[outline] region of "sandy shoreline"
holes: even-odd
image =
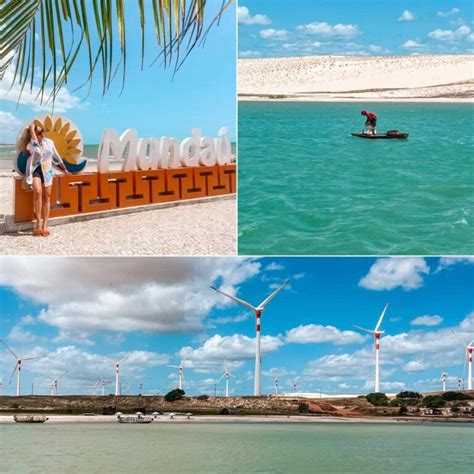
[[[474,102],[474,55],[419,55],[412,56],[355,57],[351,56],[317,56],[284,58],[244,59],[239,60],[239,77],[238,86],[239,100],[331,101],[367,101],[440,102]]]
[[[16,234],[0,234],[0,255],[117,255],[121,256],[140,255],[234,255],[236,251],[236,196],[227,196],[220,200],[202,203],[187,203],[178,206],[59,225],[51,227],[52,234],[47,238],[33,237],[29,231]],[[0,214],[7,216],[12,214],[13,171],[0,170]]]
[[[274,415],[265,416],[259,415],[231,416],[209,415],[193,415],[189,419],[185,416],[176,416],[171,418],[169,413],[155,417],[154,423],[266,423],[362,423],[379,424],[383,423],[396,424],[400,424],[445,423],[449,422],[462,423],[472,423],[474,420],[450,419],[433,419],[410,417],[343,417],[290,415],[292,416]],[[117,416],[113,416],[98,415],[94,416],[72,415],[47,415],[48,420],[44,423],[117,423]],[[12,415],[0,415],[0,424],[10,424],[15,423]]]

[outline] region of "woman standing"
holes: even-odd
[[[53,169],[53,164],[58,167],[67,175],[71,174],[67,169],[52,140],[44,137],[42,128],[31,124],[27,131],[24,149],[29,155],[25,176],[27,184],[32,187],[33,195],[33,207],[36,221],[33,236],[49,236],[48,222],[50,211],[50,204],[51,188],[54,174]]]

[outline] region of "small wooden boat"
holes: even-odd
[[[367,133],[362,132],[360,133],[351,133],[352,136],[369,139],[407,139],[409,135],[408,133],[400,132],[397,130],[391,130],[383,134],[375,134],[375,135]]]
[[[13,418],[16,423],[43,423],[49,419],[45,416],[24,415],[15,415]]]
[[[139,415],[118,415],[116,420],[120,423],[129,423],[144,424],[148,424],[152,422],[153,421],[153,417],[149,416]]]

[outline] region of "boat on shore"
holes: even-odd
[[[14,415],[14,421],[17,423],[43,423],[49,419],[49,418],[45,416],[25,415]]]
[[[120,423],[127,423],[144,424],[148,424],[152,422],[153,421],[153,417],[151,416],[137,415],[118,415],[116,420]]]
[[[391,130],[383,134],[372,134],[363,132],[357,133],[354,132],[350,134],[353,135],[351,136],[369,139],[407,139],[409,135],[408,133],[400,132],[397,130]]]

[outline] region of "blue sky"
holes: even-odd
[[[290,392],[291,375],[298,382],[298,391],[329,393],[367,393],[373,388],[373,348],[371,340],[350,324],[373,328],[385,304],[389,305],[382,327],[386,332],[381,341],[382,389],[390,393],[405,389],[425,391],[438,389],[442,371],[448,372],[448,386],[455,389],[458,377],[463,377],[464,349],[451,333],[453,328],[465,339],[474,339],[474,262],[472,258],[272,258],[254,259],[232,258],[81,258],[3,258],[0,263],[0,298],[2,302],[0,337],[21,356],[48,355],[43,359],[25,364],[23,391],[28,394],[33,381],[36,393],[49,393],[49,378],[69,371],[60,383],[60,393],[86,393],[99,378],[113,379],[113,364],[105,358],[129,357],[123,364],[123,388],[129,386],[133,394],[143,382],[145,392],[165,392],[176,385],[176,372],[165,366],[185,359],[186,390],[191,394],[213,393],[214,382],[223,372],[226,359],[235,378],[231,383],[231,394],[251,394],[253,387],[255,321],[251,313],[211,290],[211,283],[256,305],[287,277],[292,277],[291,284],[270,303],[262,316],[263,392],[271,393],[276,375],[284,391]],[[7,385],[14,365],[13,357],[2,348],[0,352],[0,375],[5,386],[4,393],[13,393],[14,383]],[[222,381],[218,386],[218,394],[225,388]]]
[[[87,68],[87,56],[83,55],[76,64],[69,83],[58,99],[55,111],[68,117],[79,127],[86,144],[98,144],[104,128],[116,128],[120,133],[128,128],[137,128],[140,137],[171,135],[181,139],[191,135],[191,128],[202,128],[205,135],[215,136],[220,126],[229,126],[232,137],[236,135],[235,124],[236,107],[235,103],[236,11],[235,5],[226,11],[219,25],[211,30],[204,45],[195,49],[177,75],[173,79],[173,68],[164,70],[158,61],[154,66],[149,67],[156,54],[154,28],[151,19],[147,25],[145,69],[141,72],[141,39],[136,2],[130,2],[127,12],[128,16],[127,36],[129,40],[127,58],[127,78],[124,92],[120,94],[122,77],[117,77],[111,89],[106,96],[102,98],[100,70],[89,97],[86,88],[74,91],[76,87],[84,82]],[[26,122],[51,110],[51,107],[42,107],[34,101],[33,95],[25,91],[17,109],[18,91],[16,87],[6,95],[14,71],[8,71],[0,87],[0,143],[13,143],[20,127]],[[214,17],[218,7],[222,4],[221,0],[210,0],[207,15],[208,22]]]
[[[472,53],[474,44],[472,2],[468,0],[443,1],[407,0],[392,2],[373,0],[298,0],[291,2],[291,8],[286,0],[242,0],[239,4],[239,54],[240,58],[281,57],[307,55],[383,55]]]

